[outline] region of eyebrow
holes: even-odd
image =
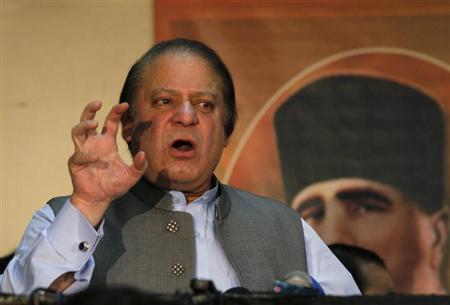
[[[386,196],[377,191],[372,190],[368,189],[355,189],[353,190],[347,190],[339,192],[336,195],[337,198],[341,200],[350,200],[363,199],[367,198],[376,200],[381,202],[387,205],[392,205],[392,200],[390,199]]]
[[[210,96],[216,98],[218,94],[210,91],[197,91],[199,92],[194,92],[191,94],[189,94],[195,97],[198,96],[206,96],[204,95]]]
[[[323,201],[318,197],[313,197],[301,203],[299,207],[295,210],[300,214],[306,210],[317,207],[323,207]]]
[[[171,89],[161,88],[157,88],[147,92],[146,96],[148,97],[146,98],[152,98],[158,95],[163,93],[164,94],[178,95],[179,93],[176,91]]]
[[[175,95],[179,95],[179,92],[176,90],[165,88],[157,88],[152,90],[148,93],[148,97],[152,97],[161,93],[167,93]],[[217,97],[217,93],[206,91],[197,91],[199,92],[194,92],[189,96],[197,97],[204,96],[206,95],[215,98]]]

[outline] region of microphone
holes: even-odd
[[[209,280],[201,279],[194,278],[193,280],[192,278],[190,285],[192,290],[194,294],[217,294],[219,293],[215,286],[213,281]]]
[[[229,295],[234,295],[238,294],[239,295],[246,294],[250,294],[250,290],[244,287],[234,287],[225,291],[224,294]]]
[[[302,271],[293,271],[288,274],[281,280],[275,280],[273,283],[273,291],[278,294],[303,295],[314,296],[318,296],[325,295],[324,291],[318,282],[313,278],[306,273]]]
[[[199,279],[195,278],[191,280],[190,286],[193,292],[192,298],[190,303],[194,305],[201,304],[214,304],[213,300],[214,300],[219,296],[219,292],[216,288],[213,281],[211,280]]]

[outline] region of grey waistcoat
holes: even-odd
[[[129,285],[155,292],[172,293],[177,290],[190,291],[189,282],[195,275],[195,241],[192,215],[187,213],[172,211],[171,195],[154,187],[146,179],[141,179],[128,193],[113,202],[105,215],[104,234],[94,253],[95,267],[90,285],[100,286],[111,285]],[[216,209],[215,229],[217,237],[226,255],[237,274],[242,286],[252,291],[270,291],[273,280],[283,277],[290,271],[299,270],[307,271],[304,238],[300,219],[295,211],[275,201],[265,198],[224,185],[220,185],[221,196]],[[58,197],[48,201],[56,215],[68,197]],[[177,229],[167,230],[169,222],[178,224]],[[73,241],[78,245],[79,241]]]

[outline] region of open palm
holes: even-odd
[[[69,160],[69,166],[73,187],[72,202],[87,218],[94,226],[98,225],[111,202],[125,193],[138,181],[145,171],[146,166],[145,153],[139,152],[135,155],[133,163],[129,165],[125,163],[118,153],[117,143],[116,139],[121,115],[129,108],[127,103],[115,105],[108,114],[101,132],[96,131],[98,124],[94,119],[96,112],[101,108],[101,102],[97,101],[87,105],[82,113],[80,123],[72,129],[72,136],[75,147],[75,151]]]

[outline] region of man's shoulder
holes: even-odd
[[[229,197],[233,204],[241,205],[245,208],[266,209],[271,211],[281,213],[298,214],[286,204],[268,197],[266,197],[250,192],[240,189],[224,184],[222,184],[222,187],[228,197]]]

